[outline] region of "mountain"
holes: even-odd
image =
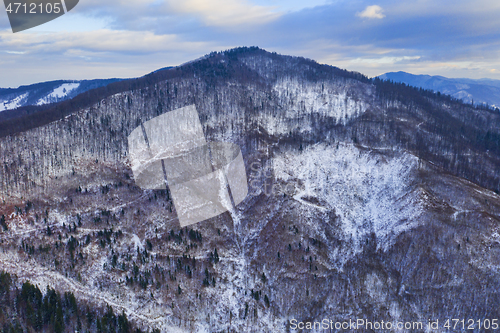
[[[10,110],[29,105],[41,105],[55,103],[73,98],[77,95],[92,89],[108,85],[110,83],[119,81],[121,79],[110,79],[98,80],[83,80],[77,81],[62,80],[39,83],[25,86],[21,86],[17,88],[0,88],[0,111]]]
[[[429,331],[427,322],[439,320],[439,332],[455,318],[474,319],[474,332],[485,331],[477,322],[490,323],[500,315],[500,112],[472,106],[447,96],[365,76],[299,57],[285,56],[252,47],[211,53],[202,59],[135,79],[111,83],[49,107],[34,107],[31,113],[0,121],[0,215],[2,219],[0,267],[21,282],[27,280],[44,291],[47,285],[61,293],[72,292],[78,302],[124,314],[139,329],[169,332],[292,332],[316,323],[340,323],[361,320],[413,326],[412,333]],[[143,123],[167,112],[191,105],[196,106],[207,142],[235,142],[241,149],[249,185],[249,195],[234,210],[181,229],[169,190],[143,190],[135,184],[128,154],[128,135]],[[99,323],[94,319],[82,320],[82,331],[97,331]],[[345,331],[373,331],[367,325]]]
[[[394,82],[404,83],[411,86],[428,89],[448,95],[461,100],[465,103],[486,104],[492,107],[496,108],[500,107],[500,80],[486,79],[476,79],[478,80],[463,78],[448,78],[440,76],[416,75],[400,71],[401,72],[391,72],[378,76],[382,80],[390,80]]]

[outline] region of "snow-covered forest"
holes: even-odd
[[[469,106],[452,98],[398,84],[376,80],[301,58],[277,55],[255,48],[240,48],[211,55],[176,68],[159,71],[139,79],[113,83],[70,100],[0,124],[0,206],[1,226],[0,261],[2,269],[14,276],[20,289],[26,279],[45,294],[48,286],[61,294],[72,293],[78,302],[95,306],[96,318],[114,310],[116,324],[122,314],[139,329],[167,332],[288,332],[289,319],[309,320],[363,318],[406,321],[433,318],[493,318],[499,316],[500,290],[498,258],[500,254],[500,115],[496,110]],[[135,185],[128,158],[127,137],[138,125],[165,112],[195,104],[208,141],[232,142],[241,146],[251,193],[235,210],[186,228],[180,228],[168,190],[144,191]],[[65,316],[65,330],[78,329],[75,313]],[[86,330],[98,330],[95,319]]]

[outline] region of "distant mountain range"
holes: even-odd
[[[113,82],[120,81],[120,79],[98,79],[94,80],[82,80],[78,81],[72,80],[61,80],[38,83],[25,86],[21,86],[17,88],[0,88],[0,111],[10,110],[29,105],[41,105],[59,102],[70,99],[80,94],[89,90],[105,86]]]
[[[445,94],[450,95],[455,98],[463,100],[465,103],[482,104],[487,104],[493,107],[500,107],[500,80],[486,79],[476,79],[478,80],[463,78],[447,78],[442,76],[416,75],[400,71],[401,72],[390,72],[377,76],[381,79],[403,83],[420,88],[433,90]]]

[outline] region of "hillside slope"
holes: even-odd
[[[0,215],[4,215],[0,260],[5,270],[39,284],[74,293],[77,298],[111,306],[144,329],[159,329],[166,332],[289,332],[291,319],[302,321],[365,319],[376,321],[422,321],[453,318],[492,319],[499,317],[500,197],[495,191],[500,191],[500,113],[477,109],[444,97],[385,82],[369,80],[363,76],[301,58],[272,54],[256,48],[240,48],[210,55],[198,61],[151,74],[141,79],[116,83],[85,97],[35,114],[33,118],[0,123],[0,200]],[[181,230],[168,191],[143,191],[134,184],[127,153],[127,136],[141,123],[168,111],[195,104],[208,141],[229,141],[241,146],[251,193],[235,210]]]
[[[40,106],[59,102],[71,99],[80,94],[96,88],[103,87],[113,82],[122,81],[119,79],[107,79],[103,80],[98,79],[94,80],[73,80],[75,81],[63,80],[45,82],[23,86],[16,88],[0,88],[0,121],[18,116],[22,111],[15,109],[31,106]]]

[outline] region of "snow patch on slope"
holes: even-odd
[[[372,94],[371,88],[367,85],[355,85],[351,82],[339,82],[321,81],[317,82],[303,81],[287,77],[277,81],[268,94],[261,94],[251,85],[241,89],[248,89],[253,102],[258,107],[258,113],[243,107],[235,107],[223,102],[233,93],[231,88],[235,84],[228,84],[228,91],[220,90],[220,96],[212,103],[222,103],[224,113],[216,110],[208,115],[207,119],[201,121],[206,128],[221,129],[212,134],[212,140],[225,142],[239,136],[242,128],[252,128],[265,135],[278,136],[288,135],[292,132],[298,134],[315,132],[322,121],[334,124],[345,124],[366,112],[368,105],[366,97]]]
[[[388,250],[398,235],[418,225],[420,216],[424,209],[424,199],[420,189],[412,185],[413,172],[417,167],[418,159],[413,155],[403,152],[397,152],[391,157],[367,150],[362,150],[351,144],[340,144],[331,146],[320,143],[301,152],[288,152],[273,158],[273,168],[275,177],[280,180],[300,184],[296,190],[295,198],[303,204],[303,209],[320,211],[333,209],[340,222],[339,234],[347,241],[352,242],[356,252],[360,251],[362,243],[372,232],[376,235],[377,249]],[[322,202],[326,203],[326,207],[311,207],[310,200],[304,202],[303,198],[316,198]]]
[[[281,101],[289,100],[297,102],[286,110],[287,117],[293,117],[300,113],[309,114],[316,113],[321,116],[333,118],[339,123],[345,124],[348,120],[358,116],[366,111],[367,105],[362,101],[353,99],[352,97],[347,95],[347,91],[346,87],[333,85],[329,82],[318,82],[314,83],[308,82],[302,82],[295,79],[288,78],[278,81],[273,88],[278,95]]]
[[[80,83],[65,83],[60,86],[56,88],[49,94],[45,97],[44,97],[39,100],[38,99],[37,105],[41,105],[51,103],[56,101],[65,97],[72,91],[80,86]]]
[[[338,124],[345,124],[350,120],[357,117],[366,111],[367,105],[364,101],[355,99],[347,94],[347,88],[342,86],[333,85],[328,82],[302,82],[295,79],[285,78],[277,82],[273,88],[273,92],[277,95],[278,103],[278,112],[266,112],[266,109],[259,115],[258,124],[267,131],[270,135],[280,135],[287,134],[291,131],[306,132],[311,132],[314,128],[312,117],[318,116],[324,119],[331,119]]]
[[[131,241],[136,249],[139,248],[139,250],[143,251],[144,249],[144,247],[139,237],[135,234],[133,234]]]
[[[21,106],[23,106],[24,99],[28,96],[28,92],[24,94],[20,95],[10,100],[6,100],[0,101],[0,111],[15,109]]]

